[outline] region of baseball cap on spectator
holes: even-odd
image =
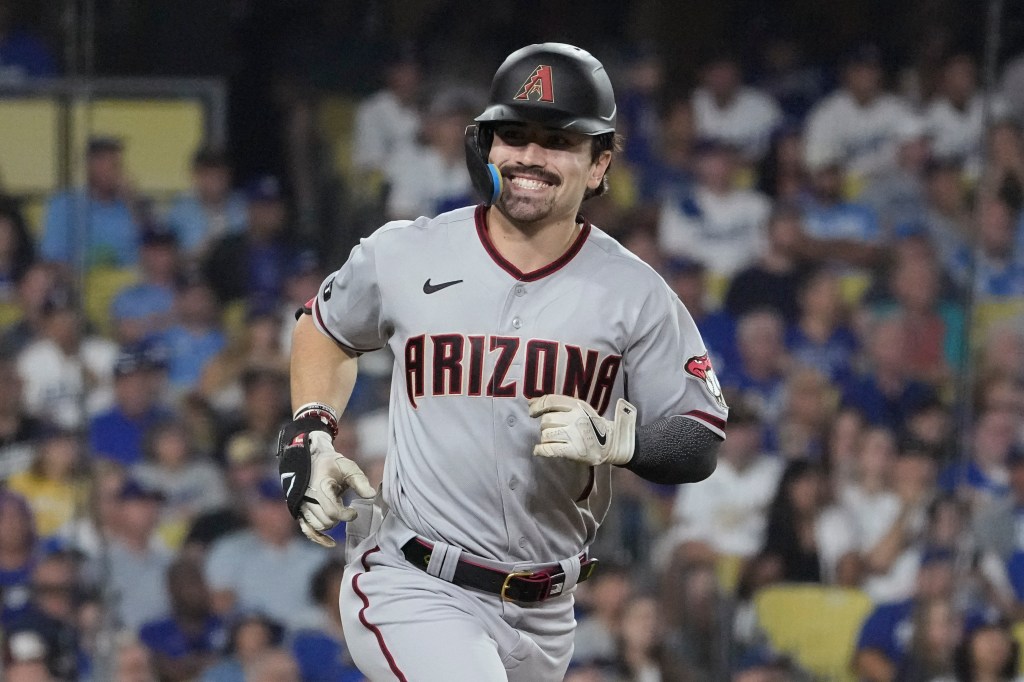
[[[881,67],[883,62],[883,57],[881,49],[875,43],[862,43],[855,46],[846,53],[842,61],[844,66],[860,65]]]
[[[52,313],[71,310],[77,310],[79,301],[73,290],[69,287],[61,285],[57,285],[50,289],[47,293],[42,303],[41,310],[44,315],[48,315]]]
[[[167,365],[167,359],[163,348],[156,343],[142,343],[122,348],[115,360],[114,367],[114,376],[119,377],[136,372],[143,371],[165,369]]]
[[[144,226],[140,234],[140,243],[144,246],[177,246],[178,242],[178,238],[175,232],[169,225],[158,222],[150,222]]]
[[[279,179],[275,176],[270,175],[266,175],[255,179],[248,184],[246,188],[246,195],[249,200],[255,202],[274,202],[283,200],[283,190]]]
[[[224,168],[229,166],[227,154],[223,148],[211,145],[207,145],[198,149],[193,156],[192,161],[193,168]]]
[[[148,501],[161,502],[165,500],[164,494],[160,491],[146,485],[137,479],[133,478],[126,478],[118,493],[118,499],[121,501]]]
[[[10,631],[3,644],[3,659],[4,667],[17,663],[25,663],[37,661],[46,661],[49,653],[49,648],[43,635],[34,630],[28,629]]]
[[[688,256],[682,255],[668,258],[665,262],[666,273],[672,276],[687,274],[703,274],[707,268],[704,263]]]
[[[110,152],[119,152],[123,150],[123,142],[119,137],[106,135],[100,136],[92,136],[88,141],[86,149],[88,155]]]

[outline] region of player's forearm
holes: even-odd
[[[309,315],[300,315],[293,333],[290,366],[290,377],[292,410],[309,403],[324,403],[342,413],[351,395],[357,375],[357,360],[316,328]]]
[[[643,478],[657,483],[672,484],[688,483],[703,480],[713,473],[717,465],[717,453],[722,439],[709,429],[692,419],[677,416],[665,418],[637,428],[636,443],[633,458],[624,466]]]

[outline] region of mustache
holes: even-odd
[[[501,169],[502,175],[507,179],[519,175],[532,177],[548,183],[554,185],[560,184],[560,179],[552,173],[535,166],[524,166],[519,165],[512,167],[505,167]]]

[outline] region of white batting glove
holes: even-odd
[[[334,450],[332,437],[316,419],[306,418],[290,422],[282,431],[279,447],[279,469],[282,486],[288,508],[307,538],[325,547],[335,547],[335,541],[325,533],[340,522],[353,520],[357,514],[354,509],[344,506],[343,495],[350,489],[362,498],[373,498],[376,492],[358,465]]]
[[[568,396],[551,394],[529,400],[530,417],[540,417],[541,442],[532,449],[535,456],[564,458],[592,465],[607,463],[623,466],[632,459],[635,447],[636,408],[624,399],[617,400],[614,420],[608,420],[598,415],[588,403]]]

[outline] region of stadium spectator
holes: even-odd
[[[763,158],[755,165],[757,189],[776,202],[798,204],[804,199],[809,190],[809,180],[803,152],[803,139],[801,129],[796,127],[783,127],[776,131]]]
[[[36,259],[34,239],[16,202],[0,195],[0,305],[7,306],[15,305],[17,283]]]
[[[693,93],[693,104],[698,135],[703,138],[721,140],[737,149],[742,159],[747,163],[754,163],[761,159],[768,149],[772,135],[782,122],[782,112],[771,96],[753,87],[744,85],[740,62],[736,56],[728,53],[721,53],[706,59],[700,70],[700,84]]]
[[[663,201],[674,196],[684,196],[690,193],[695,180],[694,157],[694,147],[697,136],[695,118],[691,102],[687,97],[672,97],[661,116],[660,142],[648,164],[636,162],[633,169],[636,194],[641,204],[658,206]]]
[[[0,350],[15,355],[43,334],[44,320],[44,306],[51,291],[55,288],[57,280],[56,268],[50,264],[38,261],[28,267],[16,284],[15,294],[17,311],[15,320],[4,326],[0,338]]]
[[[908,367],[908,343],[906,324],[895,315],[870,321],[865,332],[866,344],[866,370],[855,373],[846,383],[843,389],[842,405],[858,410],[869,423],[883,426],[898,434],[902,433],[909,415],[922,405],[933,402],[936,394],[930,386],[912,378]]]
[[[1019,185],[1024,183],[1024,132],[1019,121],[1008,119],[994,122],[986,131],[985,144],[986,165],[977,184],[980,189],[987,192],[999,191],[1008,181]]]
[[[222,660],[206,670],[200,678],[198,682],[249,682],[245,677],[245,667],[257,659],[265,652],[281,643],[284,631],[280,624],[257,612],[251,612],[238,616],[229,623],[229,633]]]
[[[479,109],[478,98],[473,92],[451,86],[437,90],[423,115],[423,123],[417,140],[394,151],[389,157],[384,169],[387,186],[386,211],[388,219],[414,219],[420,216],[432,216],[473,201],[471,184],[465,160],[465,129]]]
[[[301,625],[303,614],[315,606],[308,593],[308,587],[314,574],[329,557],[296,534],[295,524],[286,507],[280,504],[281,493],[280,484],[275,478],[262,480],[257,489],[258,498],[248,507],[249,528],[216,540],[209,550],[204,572],[212,592],[212,604],[216,613],[227,618],[233,613],[257,610],[280,622],[290,629]],[[279,577],[286,574],[296,579],[283,582]]]
[[[204,146],[197,150],[192,158],[191,173],[192,188],[187,192],[175,198],[167,216],[167,222],[176,235],[184,256],[194,262],[200,262],[211,244],[227,235],[240,233],[244,230],[248,219],[246,198],[240,193],[232,189],[232,171],[224,150],[210,146]]]
[[[113,401],[112,379],[117,350],[116,344],[106,338],[86,333],[76,297],[70,289],[58,287],[48,293],[42,307],[42,325],[40,337],[26,346],[18,355],[17,366],[23,389],[26,410],[29,414],[67,428],[82,427],[91,415],[106,409]]]
[[[117,493],[117,510],[115,518],[108,528],[106,556],[94,559],[90,574],[107,585],[113,600],[111,604],[116,622],[134,633],[144,624],[164,615],[170,607],[167,589],[166,573],[174,557],[159,540],[155,533],[158,524],[163,495],[157,491],[144,486],[136,480],[127,478]]]
[[[0,383],[4,388],[0,393],[0,478],[5,478],[11,474],[25,469],[33,460],[32,444],[42,434],[44,423],[37,419],[28,415],[24,407],[22,384],[14,358],[0,354]]]
[[[883,90],[883,69],[881,52],[876,45],[863,44],[848,53],[842,64],[842,87],[817,103],[808,115],[805,128],[805,151],[808,167],[821,168],[826,161],[842,165],[856,178],[863,178],[887,169],[894,163],[894,140],[898,125],[908,113],[908,106],[902,99]]]
[[[768,507],[775,496],[785,463],[781,459],[764,452],[762,446],[762,427],[757,415],[740,399],[731,398],[730,403],[730,437],[721,445],[717,470],[701,485],[678,489],[672,514],[674,524],[662,541],[676,545],[672,565],[688,566],[694,563],[717,565],[730,561],[738,563],[750,559],[763,547]]]
[[[736,342],[739,362],[721,379],[723,387],[733,390],[748,403],[764,424],[766,444],[769,448],[774,447],[777,428],[785,406],[785,380],[790,364],[784,343],[784,322],[776,312],[761,309],[748,313],[737,321]]]
[[[979,177],[985,122],[985,95],[979,91],[976,60],[970,53],[958,51],[947,56],[943,64],[939,90],[927,106],[924,113],[928,132],[932,138],[933,153],[937,158],[955,161],[968,169],[968,174],[975,178]],[[990,96],[988,104],[991,121],[1007,118],[1008,107],[1000,95]]]
[[[647,177],[659,164],[659,153],[664,133],[659,106],[665,82],[665,63],[652,46],[639,45],[629,48],[622,73],[616,88],[617,114],[617,125],[627,131],[621,158],[644,177]]]
[[[10,613],[20,610],[27,602],[29,594],[27,590],[32,569],[37,559],[37,539],[31,508],[22,496],[10,491],[0,489],[0,550],[0,597],[3,601],[0,610],[0,615],[6,620]]]
[[[780,32],[774,32],[766,37],[761,46],[756,82],[757,86],[774,99],[782,110],[785,123],[792,126],[801,126],[810,109],[827,93],[831,80],[823,66],[809,61],[805,53],[806,47],[793,35]]]
[[[1009,476],[1007,465],[1010,455],[1015,449],[1021,424],[1020,415],[1001,409],[992,409],[978,415],[971,433],[969,450],[961,461],[952,462],[941,472],[939,483],[945,492],[958,494],[970,502],[976,514],[993,502],[1005,496],[1009,491],[1007,483]]]
[[[61,191],[48,200],[40,247],[41,258],[61,264],[73,272],[82,263],[87,268],[106,266],[120,267],[133,266],[137,263],[139,230],[133,211],[134,197],[125,177],[123,167],[123,144],[118,138],[96,137],[89,140],[86,155],[86,185],[85,189]]]
[[[890,239],[903,225],[918,223],[926,209],[926,193],[924,176],[931,154],[931,141],[924,121],[916,115],[907,115],[899,124],[894,132],[895,162],[891,168],[881,171],[868,180],[859,201],[874,211],[881,234]]]
[[[915,628],[920,624],[913,616],[932,601],[947,602],[953,593],[954,573],[954,555],[946,550],[927,551],[922,557],[916,578],[914,596],[905,600],[884,603],[877,605],[862,625],[856,646],[853,662],[854,671],[860,679],[872,682],[888,682],[905,679],[906,667],[914,640],[918,635]]]
[[[397,50],[384,58],[385,87],[361,102],[356,113],[353,134],[354,146],[352,152],[352,163],[359,171],[383,173],[394,154],[413,142],[420,129],[420,118],[417,106],[421,76],[419,63],[409,50]]]
[[[164,498],[161,508],[160,532],[170,546],[177,548],[194,519],[202,513],[216,509],[227,503],[228,497],[223,473],[210,459],[195,452],[190,435],[181,421],[169,419],[150,426],[144,435],[143,443],[144,459],[132,468],[133,477],[149,488],[160,492]]]
[[[813,369],[798,366],[794,366],[787,375],[785,385],[785,401],[777,432],[775,447],[777,454],[786,459],[807,459],[820,462],[825,462],[826,446],[829,426],[833,420],[838,400],[835,390],[825,376]]]
[[[727,309],[715,308],[711,295],[708,291],[708,276],[704,263],[687,257],[666,259],[665,268],[665,277],[670,286],[686,307],[698,328],[717,373],[727,372],[739,362],[736,356],[736,322]]]
[[[767,224],[767,246],[756,262],[740,271],[732,278],[724,302],[725,308],[735,319],[758,308],[769,308],[779,313],[789,325],[795,322],[798,315],[797,294],[802,282],[809,273],[809,266],[800,259],[798,246],[803,235],[802,214],[794,205],[776,205]]]
[[[661,206],[658,227],[659,245],[670,257],[686,257],[700,261],[711,275],[727,278],[757,259],[763,251],[765,240],[763,232],[770,213],[769,199],[758,192],[739,188],[736,183],[736,150],[720,141],[703,139],[697,146],[697,183],[691,193],[666,199]]]
[[[95,456],[112,460],[127,468],[143,460],[143,438],[148,429],[168,417],[170,412],[164,402],[162,388],[165,382],[166,362],[160,349],[154,346],[138,346],[122,349],[114,365],[114,383],[115,403],[110,409],[94,416],[89,425],[89,441],[92,452]]]
[[[277,433],[279,424],[290,416],[287,401],[288,377],[278,369],[254,366],[246,368],[242,374],[243,403],[246,407],[242,414],[228,413],[222,423],[221,443],[226,444],[230,439],[239,434],[246,434],[260,445],[262,452],[268,456],[276,452]],[[223,453],[225,448],[218,448]]]
[[[176,682],[195,679],[200,673],[218,660],[218,651],[225,636],[223,621],[210,608],[209,590],[204,580],[200,563],[195,559],[179,558],[167,570],[167,589],[170,601],[170,611],[159,618],[143,624],[139,632],[139,639],[152,652],[154,666],[161,680]]]
[[[847,512],[831,502],[828,482],[820,465],[804,460],[794,460],[786,465],[768,510],[764,544],[753,563],[774,574],[776,581],[833,584],[855,587],[859,584],[861,576],[860,563],[856,551],[856,531]]]
[[[945,598],[930,599],[921,605],[914,614],[913,636],[901,674],[900,680],[934,680],[952,672],[954,653],[961,640],[963,628],[962,617],[950,600]]]
[[[298,628],[291,638],[290,649],[298,664],[303,682],[361,682],[364,678],[353,663],[345,645],[338,603],[344,563],[338,559],[331,559],[320,568],[313,577],[310,587],[310,594],[317,607],[310,615],[309,621]]]
[[[844,198],[845,167],[839,158],[821,158],[816,162],[808,164],[811,182],[811,193],[805,197],[802,206],[804,211],[806,232],[811,236],[823,240],[844,239],[862,243],[873,243],[881,241],[884,236],[878,224],[877,216],[868,206],[854,201],[849,201]]]
[[[277,305],[278,324],[280,331],[279,347],[284,354],[288,355],[291,345],[291,334],[296,311],[305,306],[308,301],[316,295],[327,274],[317,253],[311,249],[302,249],[285,276],[283,294]]]
[[[937,682],[985,682],[989,680],[1000,682],[1018,682],[1022,679],[1019,674],[1020,644],[1016,639],[1010,625],[1001,621],[994,623],[987,623],[966,632],[962,640],[954,652],[954,674],[941,678]]]
[[[944,268],[948,268],[954,263],[957,252],[965,243],[970,233],[970,217],[965,199],[965,189],[962,166],[953,162],[932,160],[927,166],[924,173],[926,193],[926,204],[924,212],[919,218],[924,225]]]
[[[179,253],[177,237],[167,226],[151,223],[144,228],[140,238],[139,281],[120,290],[111,301],[110,310],[114,338],[122,345],[131,345],[151,340],[166,331],[172,320],[174,310],[175,280],[179,270]]]
[[[82,434],[78,431],[48,426],[41,433],[35,448],[35,456],[28,470],[11,475],[7,482],[7,488],[24,496],[33,510],[36,534],[43,539],[49,537],[84,512],[88,501],[89,489],[81,449]]]
[[[285,648],[275,648],[262,653],[245,667],[246,682],[304,682],[300,677],[300,669],[293,656]]]
[[[247,369],[260,368],[287,373],[289,365],[288,356],[281,347],[281,319],[276,310],[256,310],[248,311],[245,325],[232,340],[204,365],[200,380],[194,385],[215,410],[226,413],[243,408],[242,376]]]
[[[159,343],[167,352],[167,379],[172,395],[179,396],[193,389],[198,383],[205,367],[225,346],[226,342],[219,305],[213,288],[197,271],[181,276],[176,284],[173,322],[159,338]]]
[[[851,375],[859,346],[858,341],[850,324],[848,313],[842,295],[840,278],[834,270],[824,267],[811,272],[802,282],[795,297],[799,310],[799,319],[786,330],[786,346],[795,364],[815,370],[835,383],[840,384]]]
[[[1024,295],[1024,253],[1016,244],[1018,226],[1024,201],[1024,186],[1013,180],[1006,183],[995,193],[981,192],[977,199],[981,203],[976,212],[977,218],[976,247],[966,244],[962,245],[953,256],[950,272],[961,287],[971,285],[968,279],[973,257],[974,285],[977,295],[984,297],[1011,297]]]
[[[222,303],[244,300],[251,306],[264,306],[275,303],[282,293],[284,278],[295,258],[297,250],[293,244],[289,230],[287,206],[280,180],[273,176],[263,176],[251,182],[246,190],[249,203],[246,230],[224,236],[212,244],[202,266],[202,273]]]
[[[659,603],[653,596],[636,595],[625,604],[618,633],[617,667],[626,679],[641,679],[659,682],[682,679],[684,672],[683,664],[678,655],[667,643],[665,630],[659,612]]]
[[[623,611],[634,590],[627,567],[617,562],[608,562],[599,573],[595,573],[593,581],[577,591],[579,611],[573,654],[573,661],[580,663],[613,661],[616,654],[616,635],[620,630]]]

